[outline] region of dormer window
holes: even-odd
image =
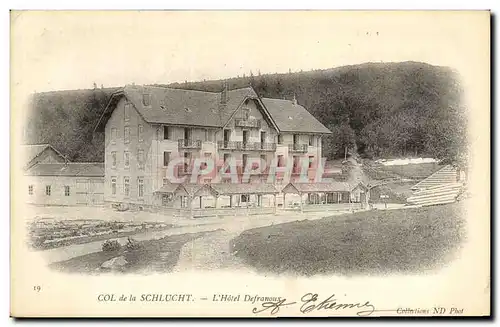
[[[131,104],[129,103],[125,103],[124,108],[124,120],[126,121],[130,120],[130,118]]]
[[[192,112],[191,109],[190,109],[186,107],[185,106],[185,111],[188,112]]]
[[[143,105],[146,106],[150,106],[151,104],[151,95],[147,93],[144,93],[143,96]]]

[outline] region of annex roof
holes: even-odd
[[[296,193],[294,194],[303,193],[321,193],[326,192],[324,193],[333,192],[349,192],[359,184],[353,186],[346,182],[333,182],[325,183],[289,183],[283,188],[282,192],[287,193]]]
[[[37,164],[32,167],[26,171],[25,175],[32,176],[71,176],[94,177],[104,177],[104,163],[81,163],[70,162],[66,163],[52,163],[44,164],[46,163]]]
[[[27,144],[21,146],[22,152],[25,156],[26,162],[28,163],[45,151],[47,149],[51,149],[54,151],[63,158],[65,158],[66,157],[49,144]]]

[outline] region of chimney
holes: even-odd
[[[294,92],[293,100],[292,101],[294,105],[297,105],[297,102],[295,93]]]
[[[225,106],[227,103],[227,83],[228,82],[224,81],[223,88],[221,94],[221,99],[220,101],[222,106]]]

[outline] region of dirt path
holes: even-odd
[[[251,269],[244,264],[243,260],[233,255],[230,246],[230,240],[239,235],[240,232],[218,231],[206,236],[202,237],[190,242],[183,247],[179,256],[179,260],[173,270],[174,272],[178,272],[212,270],[250,271]]]
[[[273,216],[235,217],[230,217],[221,225],[222,231],[218,231],[189,242],[184,245],[181,251],[178,262],[172,271],[176,272],[196,270],[228,270],[253,271],[251,267],[247,266],[242,259],[232,254],[232,249],[230,249],[230,241],[239,235],[245,230],[301,220],[305,219],[312,220],[320,219],[326,216],[340,215],[342,212],[312,212],[305,215],[301,215],[297,213],[283,213],[279,215]]]
[[[360,163],[354,158],[350,156],[347,160],[351,165],[350,175],[347,181],[351,184],[356,184],[360,182],[362,182],[366,185],[370,183],[370,179],[369,178],[364,172],[362,168]]]

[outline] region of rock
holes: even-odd
[[[122,270],[124,266],[128,264],[128,263],[124,256],[123,255],[121,256],[115,257],[103,263],[102,262],[101,269],[118,270]]]

